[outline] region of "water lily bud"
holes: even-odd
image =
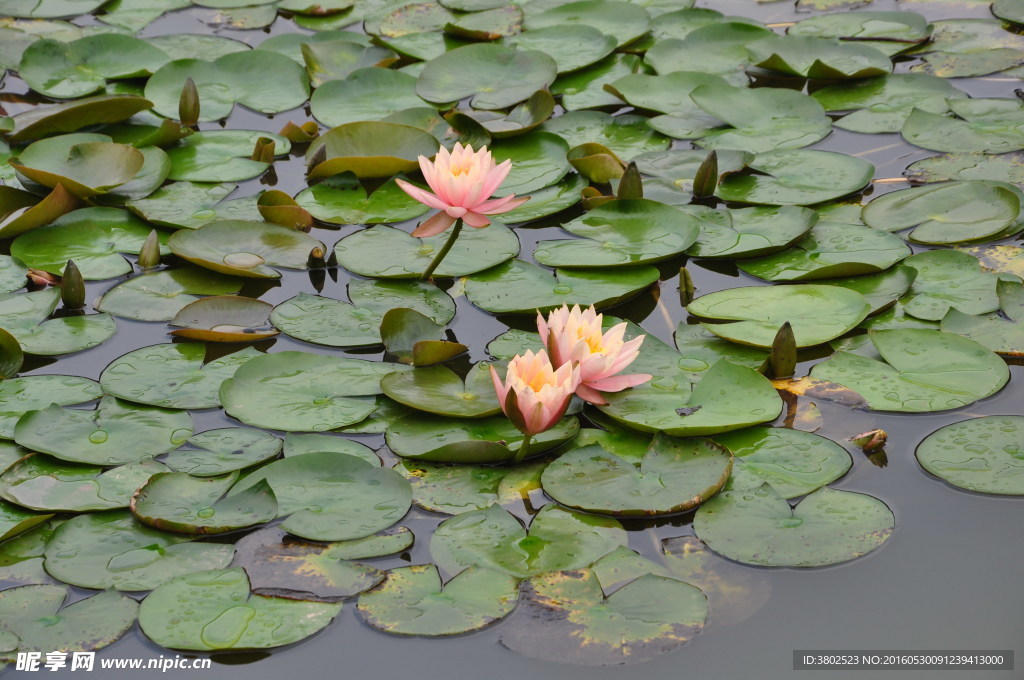
[[[695,286],[691,274],[685,266],[680,268],[679,273],[679,281],[680,303],[684,307],[690,304],[693,300],[695,296]]]
[[[182,124],[188,126],[195,126],[198,122],[200,111],[200,103],[198,90],[192,78],[188,77],[183,86],[179,101],[179,119]]]
[[[259,137],[255,145],[251,158],[252,160],[269,164],[273,163],[276,150],[276,143],[273,139],[265,137]]]
[[[772,378],[777,379],[790,377],[794,375],[797,362],[797,348],[794,334],[790,322],[785,322],[780,328],[775,337],[769,355],[769,365]]]
[[[137,261],[138,266],[143,269],[147,269],[159,266],[160,262],[160,247],[157,230],[151,230],[144,243],[140,249]]]
[[[66,309],[73,310],[84,308],[86,295],[84,278],[77,267],[72,260],[68,260],[63,275],[61,286],[61,297],[63,305]]]
[[[716,151],[712,150],[701,164],[698,169],[693,181],[693,186],[692,193],[695,198],[705,198],[713,195],[716,188],[719,176],[718,168],[717,155]]]
[[[314,247],[311,251],[308,258],[307,265],[310,269],[323,268],[325,265],[325,251],[319,247]]]
[[[877,451],[883,448],[887,442],[887,433],[881,429],[875,429],[860,434],[850,438],[850,441],[860,447],[864,452],[869,454]]]
[[[635,162],[630,162],[618,183],[617,198],[621,199],[626,198],[632,199],[643,198],[643,188],[641,175]]]

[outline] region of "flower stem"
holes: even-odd
[[[532,435],[524,434],[524,436],[513,460],[513,464],[519,464],[525,457],[528,448],[532,440]]]
[[[453,246],[455,241],[460,234],[463,224],[462,218],[457,218],[451,232],[447,240],[442,248],[419,278],[421,280],[426,280],[430,278],[434,271],[449,252]]]

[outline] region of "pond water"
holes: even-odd
[[[842,565],[807,569],[741,567],[722,561],[723,574],[744,573],[726,616],[712,606],[707,627],[684,647],[637,666],[591,667],[535,661],[499,645],[502,624],[470,635],[438,640],[387,636],[361,623],[352,600],[347,602],[333,624],[304,642],[267,652],[212,654],[213,669],[192,671],[95,671],[94,677],[201,677],[254,680],[283,678],[523,678],[663,680],[668,678],[925,677],[927,672],[793,671],[793,649],[870,650],[1019,650],[1024,613],[1024,591],[1020,586],[1024,505],[1019,499],[971,493],[953,487],[921,470],[913,451],[926,435],[945,425],[979,415],[1022,414],[1024,367],[1011,365],[1011,382],[997,394],[963,408],[938,413],[907,415],[857,410],[813,399],[822,414],[819,433],[841,443],[861,431],[882,427],[890,436],[884,455],[868,457],[848,443],[855,465],[831,487],[868,494],[884,501],[896,516],[896,532],[880,550]],[[671,345],[675,326],[687,316],[678,296],[678,267],[686,262],[698,294],[759,282],[728,263],[677,258],[660,264],[663,280],[639,296],[606,312],[632,321]],[[863,135],[837,129],[813,147],[857,156],[874,163],[877,182],[864,198],[908,187],[901,174],[910,163],[934,154],[904,143],[898,134]],[[98,347],[54,361],[31,359],[22,374],[72,374],[96,379],[108,364],[130,350],[168,341],[166,325],[118,319],[118,335]],[[457,313],[450,329],[471,351],[459,365],[487,359],[486,343],[510,327],[530,330],[530,317],[491,316],[457,294]],[[248,284],[243,292],[276,305],[304,291],[344,299],[348,273],[340,268],[324,272],[285,271],[278,285]],[[656,558],[664,539],[693,535],[691,512],[654,521],[626,520],[631,549]],[[418,540],[406,554],[372,562],[381,569],[430,562],[429,535],[446,516],[413,509],[401,524],[413,530]],[[232,199],[275,187],[293,195],[306,186],[304,160],[294,155],[277,161],[269,175],[243,183]],[[768,4],[700,0],[696,5],[780,25],[804,18],[787,2]],[[894,3],[875,1],[870,10],[915,10],[930,19],[988,16],[988,4],[932,2]],[[167,14],[138,33],[142,37],[179,33],[211,33],[196,8]],[[301,110],[265,117],[237,106],[224,127],[278,132],[287,120],[300,123],[310,118]],[[150,642],[136,629],[99,653],[100,658],[172,657],[175,653]],[[1020,80],[1000,75],[952,80],[954,85],[975,97],[1011,97]],[[560,214],[517,231],[526,260],[538,241],[563,236],[557,226],[581,211]],[[378,359],[382,352],[331,350],[282,335],[254,345],[262,351],[296,350]],[[20,96],[27,87],[8,73],[1,101],[11,115],[30,105]],[[196,431],[238,425],[218,408],[192,412]],[[316,228],[310,234],[330,246],[362,227]],[[524,520],[548,501],[538,489],[514,512]],[[954,678],[1021,678],[1019,671],[950,672]],[[251,43],[260,42],[268,32],[219,29],[214,32]],[[383,435],[351,435],[376,450],[383,448]],[[270,35],[300,30],[281,17],[269,29]],[[95,300],[112,282],[88,283],[88,300]],[[796,375],[804,375],[819,358],[799,364]],[[76,677],[66,668],[49,677]],[[386,467],[396,458],[382,449]],[[77,24],[94,23],[93,17],[81,17]],[[202,129],[218,129],[218,123],[204,123]],[[76,588],[76,598],[91,593]]]

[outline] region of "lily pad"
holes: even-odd
[[[307,269],[310,252],[316,249],[326,253],[326,246],[318,240],[302,232],[270,223],[229,220],[224,220],[209,223],[195,230],[181,230],[172,235],[167,243],[173,253],[200,266],[224,274],[253,278],[279,278],[280,274],[272,266],[294,269]]]
[[[588,143],[599,143],[624,159],[629,160],[640,154],[669,148],[671,140],[651,128],[646,117],[630,114],[614,116],[601,112],[593,111],[572,111],[547,121],[541,126],[541,130],[557,135],[566,141],[569,146],[574,147]],[[618,0],[593,0],[601,2]]]
[[[386,440],[389,449],[398,456],[419,461],[465,463],[499,463],[514,460],[524,437],[505,417],[496,417],[475,419],[443,418],[435,415],[415,414],[396,420],[387,427]],[[532,438],[526,456],[530,457],[551,449],[571,439],[579,431],[579,421],[571,416]]]
[[[404,308],[396,308],[387,311],[381,320],[380,335],[388,355],[403,364],[410,364],[415,367],[428,366],[446,361],[467,351],[468,347],[460,343],[444,340],[444,326],[436,323],[431,319],[415,310]]]
[[[647,123],[653,129],[678,139],[691,139],[704,136],[713,129],[722,125],[721,121],[700,109],[690,98],[690,93],[698,87],[705,85],[712,87],[725,87],[729,85],[724,79],[712,74],[677,69],[672,72],[657,76],[644,74],[632,74],[607,85],[605,89],[612,92],[634,107],[654,111],[663,114],[649,119]]]
[[[546,87],[554,81],[558,70],[555,61],[543,52],[532,50],[519,50],[492,44],[473,44],[451,50],[431,60],[420,74],[416,84],[416,94],[425,100],[438,104],[471,97],[472,107],[480,109],[495,109],[507,107],[524,100],[538,90]]]
[[[863,296],[851,290],[835,287],[807,284],[797,286],[743,287],[720,291],[700,297],[686,307],[688,312],[699,317],[718,320],[725,323],[704,323],[705,328],[720,337],[743,344],[759,347],[770,347],[779,328],[786,322],[791,323],[798,347],[807,347],[824,343],[846,333],[862,321],[870,310],[870,306]]]
[[[174,328],[169,334],[179,337],[210,342],[248,343],[254,342],[275,336],[280,332],[270,324],[269,317],[274,307],[269,303],[243,296],[223,295],[202,298],[184,306],[168,324]]]
[[[892,71],[892,63],[885,53],[871,46],[828,38],[793,35],[780,36],[774,35],[747,45],[752,64],[758,67],[790,75],[816,79],[857,79],[887,74]]]
[[[632,42],[647,32],[651,24],[651,15],[638,3],[633,3],[616,0],[581,0],[558,5],[540,13],[528,12],[524,25],[531,30],[564,25],[584,25],[593,27],[605,34],[614,37],[620,47]]]
[[[126,201],[126,206],[134,213],[152,224],[179,229],[196,229],[212,221],[234,219],[256,221],[260,219],[255,197],[225,200],[238,185],[229,183],[218,184],[177,181],[157,190],[144,199]]]
[[[414,504],[424,510],[454,515],[469,511],[485,509],[494,504],[506,504],[521,501],[530,490],[540,488],[540,475],[547,463],[542,461],[514,467],[506,467],[466,464],[438,464],[408,459],[398,461],[394,469],[408,479],[412,487]]]
[[[289,431],[323,431],[357,423],[376,410],[376,403],[368,397],[380,393],[379,381],[385,374],[404,369],[404,365],[328,356],[292,351],[263,355],[249,360],[230,378],[221,384],[220,398],[228,414],[247,424],[262,428]]]
[[[997,293],[1001,313],[993,313],[981,315],[966,314],[952,307],[941,320],[941,330],[958,334],[978,342],[1001,355],[1011,357],[1024,355],[1024,328],[1021,324],[1024,319],[1024,284],[1002,280],[997,283]]]
[[[558,183],[528,194],[529,200],[517,208],[502,214],[503,219],[507,222],[512,223],[524,222],[552,215],[575,205],[579,202],[581,190],[589,184],[587,180],[580,175],[572,173]]]
[[[57,184],[49,194],[41,200],[33,194],[10,187],[0,187],[0,238],[11,238],[30,230],[50,224],[56,219],[80,206],[80,201],[66,190],[62,184]],[[15,267],[9,264],[4,273],[5,288],[9,288],[8,277],[13,275]],[[17,290],[20,286],[8,290]]]
[[[649,448],[639,457],[618,455],[598,444],[576,448],[558,458],[545,469],[542,479],[545,492],[561,504],[573,508],[601,514],[647,516],[678,513],[692,509],[718,492],[729,478],[733,463],[729,452],[708,440],[691,439],[685,440],[658,434],[651,441]]]
[[[343,173],[326,179],[299,193],[295,198],[297,203],[320,221],[332,224],[374,224],[390,222],[399,222],[417,217],[425,213],[429,208],[413,199],[396,185],[392,178],[369,194],[356,177],[351,173]]]
[[[388,396],[396,401],[412,408],[449,417],[480,418],[494,415],[500,412],[500,405],[496,396],[487,365],[480,363],[471,368],[464,380],[451,370],[442,365],[419,367],[411,371],[398,372],[384,377],[381,381],[381,390]]]
[[[846,352],[838,352],[812,369],[811,377],[836,383],[861,395],[872,410],[908,412],[930,412],[963,407],[999,391],[1009,379],[1009,372],[1004,361],[981,344],[961,336],[936,330],[918,329],[875,330],[867,336],[884,361]]]
[[[592,666],[638,664],[674,650],[687,642],[703,628],[708,614],[707,598],[699,588],[671,578],[649,574],[640,577],[606,596],[594,570],[584,569],[575,571],[557,571],[535,576],[526,582],[519,611],[502,630],[501,644],[521,654],[546,661],[569,662]]]
[[[206,478],[193,477],[183,472],[169,472],[153,476],[132,498],[130,508],[135,518],[144,524],[163,531],[197,535],[218,534],[269,522],[277,516],[278,504],[273,491],[266,482],[251,485],[246,491],[229,496],[225,495],[237,479],[238,473]]]
[[[281,440],[268,432],[247,428],[219,428],[196,434],[189,438],[185,447],[175,450],[163,458],[162,462],[171,469],[177,472],[183,472],[199,477],[215,476],[247,468],[274,458],[281,452],[283,444]]]
[[[556,270],[554,279],[546,270],[521,260],[512,261],[470,277],[466,284],[466,295],[473,304],[491,313],[533,313],[559,307],[563,304],[587,306],[591,304],[598,308],[610,307],[634,296],[658,279],[658,271],[651,266],[593,269]]]
[[[288,532],[310,540],[335,541],[364,538],[393,525],[402,519],[411,505],[411,490],[408,482],[393,470],[377,467],[357,457],[330,451],[287,457],[259,469],[239,481],[231,490],[228,499],[241,498],[264,485],[269,485],[278,500],[278,516],[288,516],[280,526]]]
[[[224,295],[238,292],[243,284],[239,279],[222,275],[203,269],[184,267],[143,274],[132,278],[109,289],[95,305],[95,309],[120,317],[141,321],[169,321],[186,305],[199,299],[198,295]]]
[[[701,225],[701,231],[695,243],[686,251],[688,255],[701,258],[752,257],[768,255],[781,251],[795,244],[807,234],[817,221],[818,217],[813,210],[794,206],[758,207],[735,209],[715,214],[718,220],[705,219]]]
[[[387,226],[379,225],[355,233],[340,240],[334,250],[340,265],[361,276],[401,279],[419,278],[450,234],[445,234],[424,238],[416,238],[401,230]],[[488,227],[464,231],[434,273],[435,277],[460,277],[490,268],[514,257],[519,253],[519,240],[512,231],[495,219]]]
[[[569,144],[559,136],[551,133],[537,130],[513,138],[500,140],[490,147],[494,161],[498,163],[510,160],[511,168],[506,178],[495,192],[495,196],[506,196],[512,194],[526,194],[551,185],[561,180],[573,169],[567,158]]]
[[[1024,166],[1021,151],[1004,154],[953,153],[930,157],[914,162],[903,173],[911,183],[916,184],[962,180],[993,180],[1011,183],[1019,187],[1024,186]]]
[[[434,157],[440,145],[431,134],[411,126],[379,121],[366,121],[349,123],[333,128],[313,141],[306,152],[310,178],[328,177],[351,171],[359,178],[388,178],[400,172],[411,172],[418,169],[417,156]],[[323,160],[318,160],[318,154],[323,154]]]
[[[41,514],[28,511],[15,505],[0,500],[0,542],[13,538],[45,522],[51,518],[53,514]]]
[[[255,146],[264,138],[273,141],[274,155],[284,155],[290,151],[290,143],[285,137],[271,133],[247,130],[230,129],[198,132],[182,139],[166,149],[172,165],[169,178],[173,180],[196,182],[233,182],[246,180],[260,175],[268,169],[269,163],[262,160],[255,160],[251,157]],[[196,211],[205,216],[207,208],[200,206],[198,211],[193,210],[198,206],[191,205],[189,214],[195,220]]]
[[[49,319],[60,301],[60,288],[50,288],[34,292],[0,295],[0,320],[6,333],[15,339],[25,353],[44,355],[57,355],[80,351],[99,345],[114,335],[116,328],[113,318],[106,314],[71,316]]]
[[[617,45],[617,39],[613,36],[604,34],[596,28],[585,24],[562,24],[525,31],[502,39],[502,44],[518,49],[544,52],[554,59],[559,74],[575,71],[591,65],[610,55]]]
[[[152,103],[141,96],[114,94],[89,97],[47,106],[37,106],[13,116],[14,127],[8,138],[13,142],[23,142],[55,134],[74,132],[84,127],[100,124],[120,122],[141,111],[151,108]]]
[[[747,45],[772,34],[770,30],[762,26],[744,21],[720,21],[694,28],[683,36],[660,39],[645,55],[645,60],[661,75],[682,71],[694,71],[725,76],[740,76],[750,60]]]
[[[1024,107],[1018,99],[947,99],[947,104],[956,117],[933,113],[916,108],[908,117],[901,131],[906,142],[926,149],[943,152],[969,152],[1002,153],[1024,149],[1024,136],[1020,129],[1024,121]]]
[[[20,77],[34,90],[52,98],[71,99],[91,94],[106,87],[106,79],[132,78],[149,76],[171,59],[166,53],[142,39],[115,33],[107,33],[88,36],[68,42],[44,38],[33,42],[24,52],[18,69]]]
[[[910,297],[903,301],[904,310],[911,315],[923,320],[940,321],[951,308],[967,314],[984,314],[997,311],[1000,307],[997,290],[1000,281],[1020,281],[1015,275],[993,273],[983,269],[977,259],[963,251],[945,250],[933,250],[920,253],[905,260],[904,264],[915,269],[917,273],[909,292]]]
[[[874,165],[857,157],[826,151],[796,149],[759,153],[747,166],[757,174],[738,173],[730,174],[718,186],[714,194],[725,201],[774,205],[806,205],[820,203],[859,191],[869,184],[874,173]]]
[[[694,532],[713,550],[740,563],[778,567],[811,567],[842,563],[864,555],[878,548],[890,537],[895,525],[893,512],[881,501],[871,496],[824,487],[810,494],[794,508],[770,485],[766,483],[756,489],[725,491],[702,507],[694,519]]]
[[[947,425],[928,435],[916,449],[916,458],[925,470],[957,487],[981,493],[1019,496],[1024,494],[1024,460],[1019,436],[1020,428],[1024,427],[1024,419],[1020,416],[1006,415],[1002,416],[984,416]]]
[[[163,584],[146,597],[139,611],[140,626],[147,637],[164,646],[176,649],[207,651],[221,649],[265,649],[294,643],[310,636],[327,626],[340,611],[342,604],[299,601],[251,594],[248,576],[242,567],[199,572],[177,577]]]
[[[505,617],[515,608],[519,594],[519,582],[512,576],[485,567],[469,567],[443,585],[436,566],[428,564],[393,569],[389,571],[385,582],[377,588],[360,596],[358,606],[359,615],[372,628],[397,635],[442,636],[461,634],[481,629]]]
[[[966,95],[942,77],[916,73],[908,74],[903,73],[862,80],[854,83],[839,83],[816,90],[811,96],[830,112],[852,111],[834,123],[835,127],[862,133],[878,133],[899,132],[915,108],[934,114],[943,114],[949,110],[947,99],[963,99]]]
[[[692,100],[706,112],[730,126],[726,129],[713,131],[696,142],[701,147],[711,149],[733,149],[759,153],[780,149],[794,149],[814,144],[828,135],[831,129],[831,121],[820,104],[806,95],[788,89],[762,88],[758,89],[700,86],[691,93]]]
[[[45,568],[50,575],[66,583],[80,587],[98,589],[113,588],[123,591],[143,591],[155,588],[172,578],[209,567],[225,568],[231,561],[233,551],[230,545],[194,542],[189,537],[174,535],[152,529],[138,523],[129,512],[117,510],[74,517],[57,528],[46,547]]]
[[[613,82],[625,76],[639,71],[641,62],[637,55],[625,54],[614,54],[584,69],[560,76],[551,86],[552,94],[561,95],[562,106],[568,110],[578,110],[619,104],[619,98],[603,89],[604,84]]]
[[[869,317],[890,309],[909,289],[918,273],[914,268],[903,265],[898,265],[888,270],[877,274],[829,280],[822,280],[817,283],[845,287],[862,294],[872,307]]]
[[[23,185],[52,189],[61,183],[68,192],[80,198],[88,198],[110,192],[132,180],[143,167],[146,158],[141,151],[130,145],[113,143],[106,135],[87,133],[75,133],[39,140],[29,145],[10,163],[22,180]]]
[[[13,439],[16,422],[24,413],[45,408],[53,403],[61,406],[79,404],[92,401],[101,397],[103,391],[98,383],[88,378],[62,375],[35,375],[16,378],[7,378],[0,382],[0,439]],[[4,465],[0,461],[0,469]]]
[[[316,452],[331,451],[348,454],[361,459],[376,467],[381,467],[381,461],[372,449],[361,443],[331,434],[300,434],[292,432],[286,435],[284,441],[284,456],[288,457]]]
[[[529,533],[511,513],[496,504],[487,509],[460,514],[445,520],[437,528],[431,540],[430,554],[441,569],[449,573],[457,573],[468,567],[479,566],[498,570],[519,578],[525,578],[548,571],[582,568],[626,543],[626,533],[615,519],[583,514],[548,505],[532,518]]]
[[[934,21],[931,40],[914,52],[921,52],[921,62],[912,66],[910,71],[930,74],[947,78],[980,76],[1012,68],[1024,62],[1024,38],[1010,31],[1005,30],[1001,22],[991,19],[971,19],[956,18]]]
[[[390,114],[410,108],[424,106],[425,102],[416,94],[416,77],[386,68],[370,67],[353,71],[345,79],[329,81],[317,88],[310,100],[311,109],[315,118],[325,125],[332,127],[357,121],[380,120]]]
[[[68,462],[78,462],[96,465],[120,465],[128,463],[138,463],[172,449],[184,442],[192,433],[192,421],[188,413],[171,411],[159,408],[130,404],[110,396],[103,396],[95,411],[62,408],[54,403],[45,409],[27,412],[19,421],[15,429],[15,442],[31,450],[50,454]]]

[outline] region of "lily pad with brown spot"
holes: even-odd
[[[401,460],[393,468],[411,482],[414,504],[424,510],[454,515],[470,511],[485,509],[496,503],[504,505],[522,500],[530,490],[540,488],[540,475],[547,463],[542,461],[513,467],[505,467],[467,464],[441,464],[410,460]]]
[[[211,342],[247,343],[263,340],[277,335],[280,331],[273,327],[269,319],[274,305],[248,297],[231,295],[204,297],[183,307],[169,323],[174,329],[169,334],[180,337]]]

